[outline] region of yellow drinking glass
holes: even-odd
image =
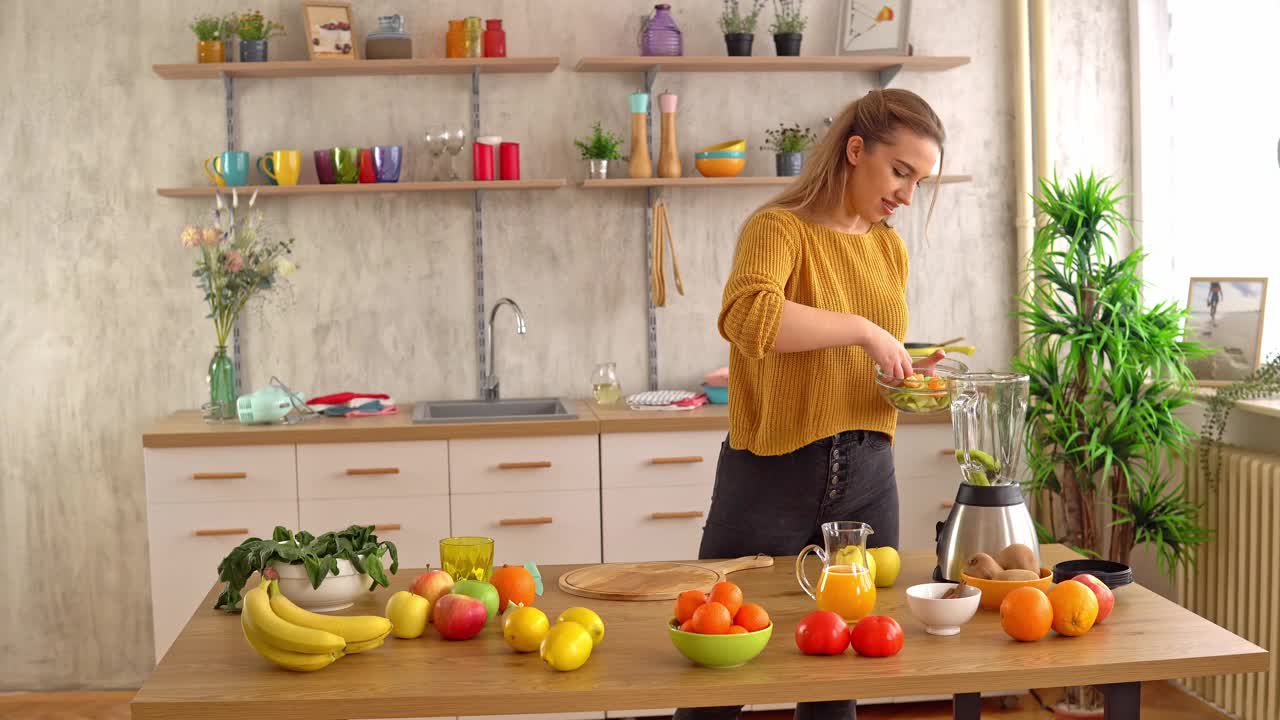
[[[494,539],[485,537],[453,537],[440,540],[440,556],[443,569],[456,581],[471,579],[488,582],[492,573],[494,550]]]

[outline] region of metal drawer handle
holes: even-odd
[[[216,528],[212,529],[198,529],[194,531],[194,535],[198,537],[227,536],[230,535],[245,535],[249,534],[249,528]]]
[[[503,470],[552,468],[552,462],[547,460],[539,461],[511,462],[498,463],[498,469]]]
[[[656,465],[689,464],[701,463],[705,459],[701,456],[677,456],[675,457],[660,457],[651,459],[650,463]]]
[[[352,476],[389,475],[399,474],[401,470],[397,467],[376,467],[372,468],[347,468],[346,474]]]
[[[247,473],[243,472],[208,472],[204,473],[192,473],[192,480],[216,480],[239,479],[243,479],[247,478]]]
[[[499,526],[520,526],[537,525],[552,524],[554,518],[550,517],[532,517],[530,518],[504,518],[499,521]]]
[[[654,520],[675,519],[691,519],[704,517],[705,513],[701,511],[686,511],[682,512],[654,512],[649,517]]]
[[[401,523],[383,523],[381,524],[375,524],[374,529],[378,531],[396,531],[401,530]]]

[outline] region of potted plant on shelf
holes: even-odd
[[[609,162],[620,160],[621,156],[619,152],[622,141],[620,137],[608,131],[603,130],[599,121],[594,123],[592,135],[585,139],[575,139],[574,144],[579,149],[582,158],[589,162],[589,171],[588,175],[590,179],[608,179]]]
[[[229,26],[227,19],[213,15],[205,14],[196,17],[190,24],[190,28],[197,37],[197,63],[219,63],[227,60],[224,44]]]
[[[1199,509],[1187,496],[1181,476],[1161,471],[1186,460],[1194,435],[1177,416],[1178,409],[1192,402],[1190,389],[1196,381],[1186,361],[1209,353],[1203,345],[1183,339],[1182,324],[1187,312],[1170,302],[1144,307],[1140,249],[1118,258],[1115,243],[1122,229],[1132,230],[1120,210],[1114,182],[1080,174],[1065,185],[1043,178],[1035,202],[1040,218],[1029,259],[1032,284],[1017,313],[1027,325],[1014,369],[1031,377],[1025,441],[1031,478],[1023,486],[1036,499],[1040,542],[1064,542],[1083,554],[1129,564],[1132,549],[1143,542],[1154,547],[1159,565],[1167,574],[1194,560],[1195,548],[1210,537],[1198,520]],[[1102,696],[1095,688],[1069,687],[1065,709],[1100,709]]]
[[[801,175],[804,163],[804,153],[816,143],[817,138],[809,128],[801,128],[796,122],[790,126],[780,124],[778,128],[766,131],[767,142],[761,149],[774,151],[776,160],[776,175],[780,177]]]
[[[753,39],[759,15],[765,5],[765,0],[749,0],[752,8],[745,15],[739,5],[739,0],[723,0],[723,9],[718,23],[724,35],[728,56],[751,56]]]
[[[267,19],[259,9],[234,16],[233,31],[240,39],[240,62],[266,62],[268,58],[268,42],[270,38],[285,35],[283,24]]]
[[[374,526],[351,525],[344,530],[327,532],[317,537],[306,531],[296,533],[277,525],[270,540],[251,537],[232,550],[218,565],[218,581],[227,583],[213,606],[230,613],[239,609],[242,590],[254,572],[278,578],[281,593],[300,606],[313,611],[331,611],[350,606],[357,596],[378,586],[389,587],[388,573],[395,574],[398,569],[398,554],[395,543],[377,538]],[[384,569],[383,557],[389,553],[391,561],[389,567]]]
[[[807,24],[807,19],[803,13],[803,0],[774,0],[775,17],[770,29],[774,39],[777,56],[799,56],[803,32]]]
[[[1217,388],[1205,404],[1203,424],[1199,439],[1198,460],[1201,473],[1206,479],[1210,488],[1216,487],[1222,464],[1220,449],[1230,414],[1236,403],[1242,400],[1252,400],[1280,396],[1280,354],[1275,354],[1244,378],[1222,387]]]

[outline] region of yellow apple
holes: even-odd
[[[892,547],[887,546],[868,549],[868,555],[873,562],[872,566],[877,569],[873,573],[875,585],[884,588],[891,587],[896,580],[900,572],[901,562],[898,552]]]
[[[395,593],[389,598],[385,610],[385,616],[392,622],[392,634],[396,637],[406,639],[416,638],[422,635],[425,629],[430,608],[430,603],[426,598],[408,591],[400,591]]]

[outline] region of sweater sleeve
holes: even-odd
[[[754,215],[744,226],[739,241],[732,270],[726,284],[718,324],[721,335],[750,358],[760,359],[773,349],[779,329],[785,296],[784,291],[796,263],[799,241],[796,228],[782,212],[766,211]]]

